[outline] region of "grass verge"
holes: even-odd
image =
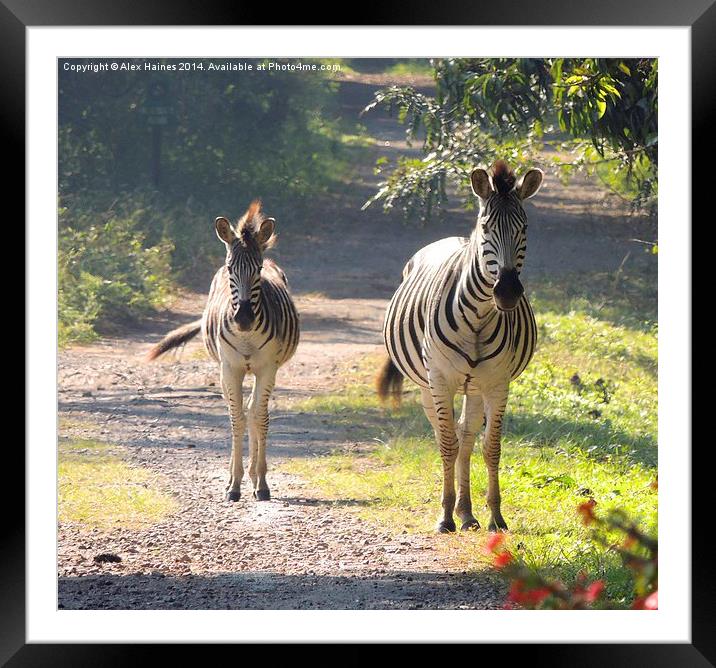
[[[571,583],[580,571],[607,581],[607,596],[618,605],[631,603],[632,581],[616,553],[593,543],[575,510],[587,497],[596,499],[598,512],[620,507],[652,534],[657,532],[657,495],[651,485],[657,474],[657,338],[655,281],[625,276],[617,284],[611,276],[590,275],[569,283],[582,288],[567,292],[548,282],[535,283],[529,289],[539,325],[540,347],[526,372],[511,385],[511,395],[504,427],[501,476],[504,515],[511,530],[507,544],[531,565]],[[378,405],[371,382],[379,360],[373,355],[361,361],[341,393],[312,397],[296,408],[330,419],[336,426],[361,424],[360,437],[376,445],[360,456],[338,452],[329,456],[289,462],[289,469],[309,480],[329,498],[350,498],[365,502],[356,509],[364,518],[397,531],[431,531],[440,509],[441,468],[437,449],[418,400],[418,389],[408,385],[402,409],[387,413]],[[480,570],[490,566],[482,551],[486,533],[446,537],[444,548],[468,567]],[[484,500],[487,482],[485,467],[477,449],[471,467],[473,501],[477,517],[485,527],[489,519]]]
[[[68,440],[60,442],[58,458],[58,518],[60,522],[79,523],[93,528],[110,529],[118,526],[124,529],[142,528],[160,521],[178,507],[174,499],[157,488],[158,477],[147,469],[131,466],[123,460],[117,448],[96,441],[86,440]]]

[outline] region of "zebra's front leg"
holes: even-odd
[[[232,443],[230,465],[230,476],[226,491],[226,499],[233,502],[240,500],[240,486],[243,475],[243,466],[242,459],[243,439],[246,426],[246,420],[243,408],[243,399],[242,386],[244,373],[231,368],[228,364],[224,363],[221,368],[221,380],[223,392],[228,405],[232,436]]]
[[[484,397],[485,409],[487,419],[482,451],[488,474],[487,504],[491,512],[491,518],[488,529],[493,532],[499,530],[506,531],[508,527],[501,513],[501,500],[499,482],[499,465],[501,454],[501,436],[502,422],[507,401],[508,388],[506,384],[503,388],[497,389]]]
[[[470,485],[470,461],[473,450],[477,432],[482,429],[484,418],[484,408],[482,396],[476,395],[466,395],[464,399],[461,417],[458,423],[457,432],[459,447],[456,469],[457,469],[458,489],[456,513],[461,522],[461,530],[476,530],[480,528],[480,524],[473,515],[472,508]]]
[[[270,500],[270,491],[266,481],[267,464],[266,459],[266,449],[269,420],[268,405],[275,383],[276,368],[263,369],[256,375],[252,394],[249,403],[248,411],[249,423],[249,476],[252,482],[254,498],[259,501]]]
[[[436,431],[443,467],[443,476],[442,505],[443,515],[436,529],[441,533],[450,533],[456,530],[453,514],[455,503],[455,463],[458,453],[458,443],[455,430],[453,401],[455,395],[442,383],[433,385],[433,379],[431,378],[430,395],[432,399],[437,427]]]

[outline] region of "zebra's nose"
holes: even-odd
[[[494,285],[493,290],[493,294],[496,305],[500,310],[513,310],[524,293],[524,289],[519,279],[519,274],[515,268],[510,269],[500,268],[497,280]]]
[[[239,300],[239,307],[236,313],[236,321],[241,331],[245,331],[249,329],[254,320],[254,315],[250,300]]]

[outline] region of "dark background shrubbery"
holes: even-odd
[[[255,69],[258,60],[240,61],[254,65],[253,71],[208,71],[209,60],[193,60],[187,71],[154,71],[143,69],[145,60],[128,61],[143,67],[137,71],[72,72],[64,69],[65,61],[80,65],[88,60],[59,61],[59,341],[89,340],[106,331],[111,321],[128,322],[164,302],[174,281],[204,290],[223,253],[211,226],[216,215],[239,216],[254,197],[270,202],[271,213],[282,220],[305,219],[323,195],[341,193],[351,182],[355,145],[362,142],[356,120],[342,119],[338,99],[338,81],[330,69],[312,73]],[[444,207],[450,187],[469,194],[468,176],[473,166],[502,156],[519,168],[538,163],[564,180],[585,171],[642,213],[655,213],[658,191],[658,62],[654,59],[489,59],[391,59],[303,60],[340,66],[344,76],[381,74],[404,82],[399,86],[386,86],[376,94],[375,106],[394,111],[421,155],[403,156],[394,164],[378,161],[377,170],[384,179],[373,199],[389,209],[397,205],[410,217],[427,220]],[[433,83],[430,93],[409,83],[415,74]],[[176,60],[157,60],[156,64],[178,64]]]
[[[298,74],[294,72],[153,72],[149,71],[78,73],[63,70],[63,60],[59,64],[59,318],[61,341],[86,340],[105,330],[110,312],[114,320],[128,320],[163,302],[171,280],[190,282],[216,265],[221,252],[213,234],[212,219],[219,214],[237,217],[256,196],[271,202],[272,213],[279,215],[290,207],[294,214],[313,196],[325,190],[344,170],[341,136],[343,131],[335,111],[336,84],[325,73]],[[155,135],[161,132],[161,157],[159,174],[153,156]]]

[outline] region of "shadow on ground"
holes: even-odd
[[[131,448],[183,450],[190,449],[228,453],[230,449],[230,435],[226,405],[221,394],[199,390],[192,394],[182,388],[176,391],[167,390],[159,397],[138,396],[131,391],[104,392],[97,397],[74,396],[61,399],[58,403],[59,414],[68,415],[81,414],[83,418],[103,430],[99,435],[99,440],[114,441]],[[269,457],[304,457],[330,453],[337,444],[355,441],[366,432],[362,425],[336,425],[331,417],[302,411],[274,410],[270,415]],[[122,431],[113,437],[113,422]],[[67,430],[60,428],[61,436],[73,436]],[[301,398],[297,393],[292,391],[291,396]],[[96,429],[91,432],[93,437],[97,438]]]
[[[444,572],[425,572],[395,571],[387,574],[364,576],[320,576],[312,574],[289,576],[271,572],[223,573],[212,576],[196,576],[170,577],[159,574],[143,575],[107,575],[59,578],[58,604],[61,609],[187,609],[187,598],[194,602],[191,609],[494,609],[502,607],[502,592],[495,593],[493,581],[484,576],[457,576]]]

